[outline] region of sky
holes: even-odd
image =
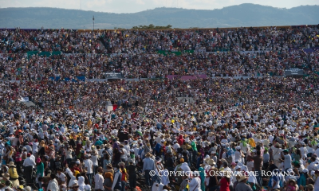
[[[296,7],[302,5],[319,5],[319,0],[0,0],[0,8],[15,7],[51,7],[56,8],[77,9],[95,11],[101,12],[124,13],[133,13],[156,8],[161,7],[170,7],[190,9],[205,9],[207,10],[220,9],[227,6],[238,5],[244,3],[251,3],[270,6],[281,8],[289,8]]]

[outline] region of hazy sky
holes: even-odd
[[[265,5],[282,8],[289,8],[298,6],[303,5],[319,5],[319,0],[0,0],[0,8],[13,7],[53,7],[58,8],[77,9],[98,11],[102,12],[125,13],[130,13],[137,12],[149,9],[153,9],[159,7],[174,7],[190,9],[218,9],[222,8],[226,6],[237,5],[244,3],[251,3]]]

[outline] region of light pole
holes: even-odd
[[[94,30],[94,15],[92,19],[93,21],[93,32]]]

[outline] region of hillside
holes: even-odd
[[[141,12],[128,14],[123,14],[96,12],[91,11],[73,10],[53,8],[4,8],[0,9],[0,28],[12,28],[16,27],[25,28],[62,28],[60,27],[76,29],[82,28],[85,29],[92,29],[92,17],[94,14],[95,20],[95,28],[104,29],[113,29],[114,27],[123,28],[130,28],[137,25],[146,25],[150,24],[159,25],[171,25],[175,28],[182,28],[199,27],[204,28],[227,27],[256,26],[292,25],[319,24],[319,6],[301,6],[289,9],[283,9],[253,4],[241,4],[241,5],[226,7],[222,9],[208,10],[194,10],[175,8],[158,8]]]

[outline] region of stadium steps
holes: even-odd
[[[99,41],[100,41],[104,48],[105,49],[107,49],[107,45],[103,37],[99,37]]]
[[[104,52],[106,51],[106,47],[105,46],[101,40],[98,41],[99,45],[101,51]]]

